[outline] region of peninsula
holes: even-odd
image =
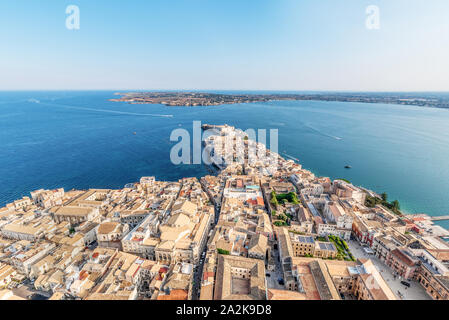
[[[261,102],[285,100],[304,100],[369,103],[380,103],[387,104],[408,105],[426,107],[449,108],[449,96],[443,96],[438,94],[432,93],[413,94],[407,93],[324,93],[302,94],[285,93],[267,94],[231,94],[199,92],[174,92],[140,92],[114,93],[121,98],[110,99],[110,101],[119,102],[125,102],[133,104],[162,104],[166,106],[214,106],[226,104]]]
[[[55,190],[38,189],[0,209],[0,300],[37,299],[68,300],[348,300],[449,299],[449,245],[442,238],[449,236],[449,231],[435,225],[427,215],[402,215],[397,201],[389,202],[386,194],[379,195],[342,179],[332,180],[328,177],[318,177],[295,161],[285,159],[259,142],[249,139],[244,131],[225,125],[203,124],[202,129],[210,132],[203,145],[214,155],[209,165],[217,169],[217,175],[180,179],[176,181],[159,181],[153,176],[142,177],[138,182],[125,185],[123,189]],[[228,148],[223,148],[230,137],[234,143]]]

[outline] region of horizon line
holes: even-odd
[[[98,91],[111,92],[178,92],[197,92],[216,91],[220,91],[261,92],[278,92],[321,93],[449,93],[449,90],[445,91],[435,90],[386,90],[297,90],[275,89],[0,89],[0,92],[62,92],[66,91],[75,92],[94,92]]]

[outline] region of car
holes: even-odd
[[[266,273],[266,277],[271,277],[271,274],[270,273]]]
[[[401,285],[402,284],[407,287],[410,287],[411,286],[409,282],[405,281],[401,281]]]
[[[32,300],[46,300],[49,298],[41,294],[37,293],[34,293],[29,295],[28,294],[27,299]]]
[[[279,280],[278,279],[278,283],[281,285],[284,285],[285,284],[283,279]]]
[[[10,290],[17,287],[18,286],[17,282],[11,282],[7,287],[7,289],[11,289]]]

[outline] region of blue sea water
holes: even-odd
[[[353,183],[381,192],[387,192],[391,200],[398,199],[406,212],[412,213],[423,212],[432,215],[449,215],[449,110],[432,108],[375,104],[309,101],[283,101],[190,108],[155,105],[135,105],[107,101],[114,97],[113,92],[0,92],[0,207],[39,188],[119,188],[144,176],[153,175],[162,180],[176,180],[182,177],[202,176],[210,173],[203,165],[173,165],[170,160],[170,149],[175,143],[169,141],[172,130],[178,128],[192,129],[192,121],[198,120],[204,123],[221,124],[226,123],[242,129],[279,129],[279,152],[299,159],[303,166],[318,175],[349,179]],[[449,228],[449,222],[441,222],[444,227]],[[348,164],[352,166],[351,171],[343,167]]]

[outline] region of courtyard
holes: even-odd
[[[232,294],[245,295],[246,295],[250,294],[251,290],[250,285],[250,279],[246,278],[242,278],[232,277],[231,282],[231,290]]]
[[[400,277],[396,277],[391,269],[381,261],[375,255],[366,253],[364,246],[360,245],[358,241],[354,240],[348,240],[347,243],[351,252],[356,259],[359,258],[371,259],[373,263],[376,267],[384,279],[390,287],[395,295],[400,299],[405,300],[431,300],[430,296],[426,292],[422,286],[416,281],[411,280],[406,282],[410,282],[410,288],[406,287],[405,285],[401,284],[402,279]]]

